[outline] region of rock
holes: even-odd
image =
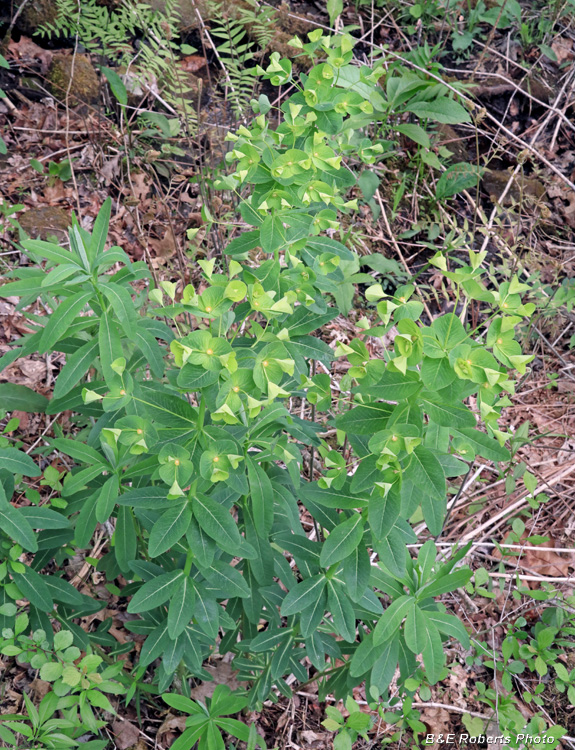
[[[54,236],[61,240],[66,238],[68,229],[70,225],[70,217],[67,211],[61,208],[53,207],[42,207],[29,209],[20,217],[19,222],[22,228],[33,238],[38,238],[44,240]]]
[[[60,53],[54,55],[48,76],[52,92],[56,98],[63,99],[66,95],[72,77],[69,96],[83,103],[94,104],[99,100],[100,86],[98,76],[88,56],[79,54],[75,56]]]
[[[177,0],[173,6],[178,16],[178,27],[180,31],[185,32],[198,28],[200,25],[196,11],[196,7],[204,20],[210,17],[205,0]],[[167,4],[166,0],[148,0],[148,4],[152,9],[165,14]]]
[[[515,202],[525,201],[527,197],[533,200],[538,200],[542,198],[546,191],[545,187],[542,182],[534,178],[529,178],[522,175],[517,175],[514,179],[501,205],[508,206]],[[484,174],[481,181],[482,187],[489,195],[494,202],[498,201],[509,180],[511,173],[505,170],[491,170],[487,169]]]
[[[53,24],[58,17],[57,0],[29,0],[26,4],[17,20],[17,27],[24,35],[31,36],[37,32],[40,27],[46,24]],[[20,6],[22,2],[16,4]]]

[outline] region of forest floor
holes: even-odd
[[[398,2],[345,5],[338,24],[357,27],[359,57],[381,56],[382,46],[397,56],[438,44],[447,80],[466,82],[468,95],[477,103],[473,125],[440,127],[437,147],[446,146],[457,160],[486,167],[478,192],[459,196],[447,211],[430,200],[429,177],[410,168],[410,145],[382,166],[382,192],[389,222],[372,206],[364,203],[348,230],[358,253],[376,252],[394,261],[406,276],[415,276],[431,318],[454,307],[450,291],[428,263],[437,246],[475,230],[475,249],[485,243],[493,276],[503,280],[518,271],[544,303],[523,331],[523,350],[536,358],[504,414],[504,426],[516,434],[514,470],[503,477],[489,464],[476,463],[454,497],[439,545],[472,541],[471,565],[484,568],[489,596],[454,596],[450,604],[472,629],[487,631],[498,649],[508,624],[521,614],[530,623],[540,616],[538,600],[527,597],[518,602],[511,594],[520,581],[530,591],[551,583],[567,595],[575,595],[575,311],[575,7],[565,4],[513,3],[509,23],[498,29],[479,19],[473,28],[467,11],[444,10],[440,3]],[[97,55],[84,53],[68,38],[43,39],[4,2],[3,48],[10,70],[0,69],[0,86],[8,95],[0,101],[0,130],[8,150],[0,159],[0,269],[3,273],[26,261],[16,245],[24,232],[37,237],[63,237],[73,211],[89,229],[106,196],[112,196],[111,240],[135,259],[150,263],[157,280],[169,280],[181,288],[194,279],[194,259],[213,256],[233,237],[224,227],[233,210],[209,188],[227,147],[223,136],[242,121],[231,105],[226,71],[196,19],[182,31],[182,39],[196,51],[180,57],[178,64],[192,81],[196,123],[171,134],[142,124],[136,115],[143,109],[168,113],[159,84],[132,96],[129,127],[96,71]],[[462,717],[490,713],[477,699],[476,681],[497,686],[499,677],[480,663],[468,665],[460,648],[449,655],[450,677],[434,687],[431,702],[414,702],[428,733],[443,734],[466,732]],[[290,700],[266,703],[261,713],[249,716],[272,747],[331,748],[334,736],[321,726],[326,711],[312,682]],[[131,706],[110,722],[110,736],[118,749],[168,748],[182,728],[182,720],[151,701],[144,704],[141,724]],[[64,360],[57,356],[29,356],[3,370],[0,381],[24,384],[48,397]],[[121,644],[134,637],[124,629],[125,609],[95,571],[86,578],[82,558],[69,571],[109,603],[106,609],[81,623],[88,629],[111,617],[113,635]],[[4,711],[19,711],[24,688],[38,699],[50,687],[30,671],[13,664],[6,672],[0,660]],[[277,9],[276,23],[284,36],[330,25],[322,2],[307,6],[296,1]],[[549,678],[541,711],[575,738],[575,709]],[[28,329],[15,300],[0,300],[0,356]],[[54,418],[17,412],[20,438],[30,444],[54,431]],[[53,81],[54,61],[75,59],[87,66],[86,79],[58,90]],[[323,336],[331,345],[352,340],[361,309],[326,326]],[[356,747],[403,746],[396,727],[377,720],[368,742],[360,740]],[[235,686],[235,677],[226,662],[213,664],[214,681]],[[517,556],[503,558],[497,546],[512,534],[517,538]],[[202,207],[220,222],[206,235]],[[523,480],[525,469],[536,478],[536,489],[528,489]],[[207,683],[191,691],[199,699],[211,689]],[[72,429],[66,414],[57,416],[60,428]],[[516,688],[528,691],[531,678],[524,675]],[[355,698],[366,709],[366,695],[358,687]],[[536,708],[521,700],[526,716]],[[575,664],[575,651],[568,655],[571,669]],[[200,230],[189,240],[188,229]]]

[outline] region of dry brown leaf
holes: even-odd
[[[535,547],[527,546],[525,550],[524,558],[526,567],[544,576],[569,576],[569,568],[574,566],[575,560],[573,557],[569,560],[552,551],[539,550]],[[545,546],[555,546],[554,540],[550,540]]]
[[[536,546],[530,545],[525,534],[524,534],[521,540],[525,545],[521,556],[516,561],[514,557],[509,558],[512,562],[516,562],[518,568],[526,568],[543,576],[557,577],[560,576],[569,576],[569,567],[575,567],[575,556],[564,557],[553,551],[545,549],[540,549]],[[555,547],[555,540],[549,537],[549,541],[542,545],[546,548]],[[492,554],[494,558],[501,559],[501,554],[497,548]],[[507,536],[502,545],[504,547],[509,538]]]
[[[114,739],[115,745],[118,750],[128,750],[136,745],[140,738],[140,730],[132,722],[116,719],[112,725],[112,731],[114,735]]]
[[[313,748],[319,750],[325,748],[331,747],[333,737],[332,733],[324,732],[319,733],[312,730],[304,730],[298,733],[298,738],[302,748]]]
[[[3,381],[26,386],[32,389],[38,389],[35,387],[44,382],[46,377],[46,362],[43,360],[35,360],[28,358],[22,358],[5,369],[1,374],[0,379]]]
[[[103,184],[108,187],[120,173],[120,156],[119,154],[105,160],[98,172],[99,176],[103,179]]]
[[[560,64],[567,60],[574,60],[573,44],[571,40],[564,38],[560,38],[552,43],[551,47],[557,57],[557,62]]]
[[[181,67],[187,72],[196,73],[201,70],[207,66],[207,61],[205,57],[196,55],[190,55],[183,58],[180,63]]]
[[[229,686],[233,690],[237,689],[244,683],[240,683],[237,679],[237,671],[233,670],[228,662],[219,661],[214,666],[208,665],[204,668],[210,673],[213,678],[211,682],[204,682],[190,690],[191,699],[204,701],[206,697],[211,697],[217,685],[221,684]]]
[[[166,260],[173,257],[176,253],[177,249],[177,242],[171,227],[168,227],[162,239],[150,239],[149,242],[150,246],[152,247],[157,258]]]
[[[40,71],[44,76],[48,71],[53,55],[51,51],[41,48],[30,39],[28,37],[22,36],[18,42],[11,40],[8,44],[8,50],[13,59],[18,60],[24,63],[30,64],[39,59],[40,65]]]
[[[442,708],[431,707],[424,710],[421,715],[421,720],[425,723],[428,728],[429,732],[436,735],[441,734],[445,735],[449,733],[450,723],[450,715],[446,710]]]
[[[172,714],[168,713],[167,717],[161,725],[158,730],[158,737],[173,731],[173,730],[177,730],[183,732],[186,726],[187,716],[173,716]]]

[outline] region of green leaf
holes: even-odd
[[[365,200],[368,201],[372,199],[378,189],[380,182],[380,178],[373,172],[369,170],[364,170],[357,181],[362,192]]]
[[[373,632],[373,641],[375,646],[385,642],[393,637],[399,629],[404,618],[415,605],[415,600],[412,596],[403,595],[392,602],[378,622]]]
[[[98,348],[98,343],[95,339],[81,346],[71,355],[66,357],[66,363],[58,375],[54,389],[53,396],[53,400],[59,399],[68,393],[86,373],[94,361]]]
[[[208,635],[213,639],[217,638],[219,626],[219,614],[221,610],[215,599],[209,595],[205,587],[201,584],[196,584],[196,591],[197,597],[194,615],[199,627]]]
[[[419,145],[430,149],[431,143],[428,134],[422,127],[415,124],[401,124],[393,126],[396,131],[405,135]]]
[[[206,717],[205,721],[195,727],[186,729],[171,745],[171,750],[189,750],[194,747],[199,738],[206,734],[206,730],[210,725],[210,720]],[[207,750],[218,750],[218,748],[216,747],[207,746]]]
[[[428,641],[428,633],[426,616],[418,606],[414,606],[409,611],[406,618],[404,633],[406,645],[414,654],[418,654],[422,652],[426,646]]]
[[[113,311],[127,337],[133,339],[136,333],[136,326],[138,319],[132,298],[129,292],[122,286],[113,282],[100,285],[100,288],[110,303]]]
[[[103,312],[101,317],[98,337],[100,358],[103,372],[105,379],[115,380],[116,374],[112,367],[113,362],[122,357],[123,352],[117,327],[114,321],[107,312]]]
[[[171,707],[182,713],[186,713],[191,715],[200,714],[204,714],[204,711],[199,704],[184,696],[176,694],[163,694],[162,699]]]
[[[57,341],[66,337],[68,326],[76,319],[78,315],[93,297],[93,291],[86,291],[84,292],[79,292],[64,300],[50,316],[46,325],[43,330],[38,347],[39,354],[43,354],[53,349]]]
[[[34,477],[39,476],[41,473],[32,459],[23,452],[13,448],[0,448],[0,467],[15,474],[22,474],[23,476]]]
[[[399,632],[396,632],[394,636],[386,642],[383,650],[374,664],[372,670],[370,678],[371,684],[377,688],[382,695],[388,688],[392,680],[396,670],[398,662],[399,648],[400,643]]]
[[[130,563],[136,559],[138,548],[138,541],[135,526],[134,519],[131,508],[124,506],[119,508],[117,517],[116,528],[114,536],[115,545],[114,550],[117,564],[124,573],[130,570]]]
[[[451,366],[447,357],[436,358],[424,357],[421,366],[421,377],[426,388],[431,391],[436,391],[449,385],[457,378],[456,374]]]
[[[450,431],[456,436],[462,436],[475,452],[488,460],[495,461],[509,461],[511,457],[509,451],[498,443],[495,439],[476,429],[468,428],[458,428]]]
[[[434,597],[453,591],[464,586],[470,579],[472,574],[469,568],[461,568],[452,573],[439,577],[434,581],[427,584],[421,589],[417,593],[418,600]]]
[[[59,662],[47,662],[41,667],[40,672],[40,679],[45,681],[52,682],[56,681],[62,674],[63,669],[63,665]]]
[[[363,517],[360,513],[356,513],[355,515],[335,527],[324,542],[320,556],[320,565],[326,568],[348,557],[355,549],[362,540],[364,527]]]
[[[470,640],[469,635],[463,624],[458,617],[446,613],[436,612],[426,610],[425,615],[428,621],[432,623],[440,632],[456,639],[463,645],[464,649],[470,649]]]
[[[481,173],[477,166],[469,163],[463,162],[464,163],[454,164],[442,173],[436,184],[436,197],[441,200],[459,193],[465,190],[471,190],[478,186]]]
[[[104,468],[108,465],[103,455],[90,446],[79,441],[63,438],[50,439],[50,445],[55,449],[71,457],[76,461],[96,466],[99,465]]]
[[[104,66],[100,66],[101,71],[106,78],[114,96],[121,106],[126,106],[128,101],[127,90],[120,76],[113,70]]]
[[[393,409],[389,404],[370,404],[357,406],[336,417],[336,427],[344,432],[356,435],[372,435],[385,429],[390,415]]]
[[[108,233],[112,204],[111,198],[108,196],[103,203],[99,211],[93,226],[89,252],[90,258],[96,260],[104,251],[106,241]]]
[[[84,500],[77,519],[75,529],[75,543],[81,549],[85,549],[88,545],[91,539],[97,525],[97,521],[95,513],[98,494],[95,493],[88,498]]]
[[[423,661],[429,682],[433,685],[440,679],[445,663],[445,655],[441,638],[437,629],[431,622],[427,621],[427,641],[426,645],[422,651]]]
[[[173,506],[173,501],[167,499],[168,489],[164,486],[155,486],[153,487],[144,487],[129,491],[118,496],[117,503],[122,506],[129,506],[134,508],[162,510]]]
[[[281,249],[286,244],[286,231],[280,218],[270,215],[265,218],[260,228],[260,241],[262,249],[268,253],[272,253]]]
[[[342,585],[329,579],[328,584],[328,608],[331,613],[336,631],[345,640],[349,642],[354,642],[356,633],[356,621],[353,607]]]
[[[382,541],[373,537],[372,542],[378,554],[379,559],[390,572],[397,577],[401,577],[405,575],[406,567],[406,548],[404,539],[398,529],[394,527]]]
[[[294,338],[311,333],[332,320],[337,316],[338,312],[330,307],[326,313],[317,313],[302,305],[295,309],[293,313],[286,322],[285,328],[289,334],[290,338]]]
[[[283,616],[287,616],[301,612],[309,606],[313,605],[320,597],[324,590],[327,580],[324,575],[316,575],[302,581],[294,586],[287,594],[281,606],[281,611]]]
[[[202,529],[225,551],[230,551],[236,549],[241,542],[241,538],[236,524],[228,511],[218,503],[208,496],[200,494],[192,500],[193,515]]]
[[[466,109],[459,103],[447,97],[441,97],[431,101],[427,101],[413,102],[405,107],[406,111],[411,112],[421,119],[428,119],[445,124],[457,124],[471,122],[470,116]]]
[[[253,520],[256,531],[259,536],[264,539],[268,537],[273,524],[274,513],[273,500],[273,490],[269,477],[260,465],[248,456],[246,460],[248,479],[250,490],[250,496]]]
[[[368,521],[374,540],[381,541],[385,539],[391,531],[399,515],[401,506],[401,501],[398,493],[392,490],[384,497],[377,494],[370,499],[368,509]]]
[[[441,500],[446,496],[446,482],[442,467],[436,456],[428,449],[422,446],[417,446],[410,457],[409,469],[405,473],[405,477],[409,479],[413,484],[426,494]]]
[[[302,484],[300,490],[300,494],[304,502],[309,501],[316,503],[329,508],[348,509],[353,509],[365,506],[368,502],[368,498],[364,492],[364,496],[357,496],[345,490],[336,490],[332,488],[321,488],[314,482]]]
[[[0,403],[3,410],[10,411],[17,410],[29,413],[43,413],[48,403],[46,397],[23,385],[12,383],[0,383]]]
[[[420,495],[420,502],[425,522],[430,533],[436,536],[440,534],[442,530],[446,515],[447,507],[447,496],[446,494],[441,498],[428,494],[419,487]]]
[[[29,525],[34,529],[61,529],[69,527],[69,521],[64,515],[46,507],[30,506],[25,506],[18,509],[18,514],[24,517]]]
[[[343,11],[343,0],[327,0],[327,5],[326,7],[329,18],[330,24],[333,27],[337,19]]]
[[[227,246],[224,251],[225,254],[237,257],[247,257],[249,251],[257,247],[260,241],[260,230],[251,230],[253,231],[244,232],[232,240]]]
[[[162,574],[145,583],[132,598],[128,606],[128,612],[133,613],[139,613],[151,610],[161,605],[165,602],[172,596],[184,574],[183,570],[177,570]]]
[[[188,504],[185,503],[181,505],[177,505],[163,513],[153,526],[150,534],[148,550],[151,557],[156,557],[174,546],[182,537],[186,532],[190,524],[192,516],[192,512]]]
[[[25,549],[31,552],[37,552],[38,546],[36,536],[32,527],[25,517],[8,502],[4,494],[4,490],[0,483],[0,528],[11,539]]]
[[[364,637],[357,647],[352,657],[350,667],[350,676],[357,677],[364,675],[373,665],[377,659],[381,649],[374,646],[373,639],[373,632]]]
[[[251,592],[244,578],[236,568],[229,564],[215,559],[209,569],[202,571],[210,583],[220,589],[225,598],[242,597],[242,598],[251,596]]]
[[[442,403],[438,401],[433,401],[426,397],[422,397],[421,402],[424,409],[431,419],[437,424],[441,426],[457,428],[466,428],[473,427],[476,423],[475,417],[471,411],[463,405],[451,405]]]
[[[25,574],[23,574],[12,571],[12,577],[18,588],[33,606],[43,612],[51,612],[54,606],[53,600],[47,587],[42,577],[36,571],[27,566]]]
[[[406,399],[417,393],[421,388],[421,382],[418,373],[407,370],[405,374],[398,372],[393,372],[386,370],[381,378],[377,383],[364,386],[360,385],[359,390],[362,394],[369,395],[373,398],[392,401],[398,401]]]
[[[366,547],[360,544],[355,549],[344,561],[343,578],[347,591],[351,600],[356,603],[361,600],[369,583],[371,572],[371,565],[369,553]]]
[[[119,491],[119,480],[116,475],[112,475],[105,482],[98,496],[95,512],[96,518],[99,523],[103,523],[108,520],[115,506]]]
[[[56,244],[40,240],[27,239],[22,242],[22,246],[28,251],[43,258],[57,265],[64,264],[73,264],[83,270],[83,265],[78,257],[70,251],[60,247]]]
[[[171,596],[168,612],[168,631],[170,638],[175,639],[184,631],[191,621],[194,611],[196,595],[194,585],[189,577],[185,577]]]

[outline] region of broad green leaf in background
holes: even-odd
[[[0,383],[0,403],[2,408],[8,411],[17,410],[30,413],[39,412],[44,412],[48,403],[46,397],[34,391],[26,386],[13,383]]]
[[[125,106],[127,105],[128,99],[126,87],[121,78],[116,71],[104,66],[100,66],[101,71],[106,78],[114,96],[120,105]]]
[[[23,476],[34,477],[39,476],[41,473],[34,461],[24,452],[13,448],[0,448],[0,467],[16,474],[22,474]]]
[[[406,111],[411,112],[421,119],[428,119],[445,124],[458,124],[470,122],[471,120],[470,116],[466,109],[459,103],[447,97],[442,97],[432,101],[427,101],[413,102],[405,107]]]

